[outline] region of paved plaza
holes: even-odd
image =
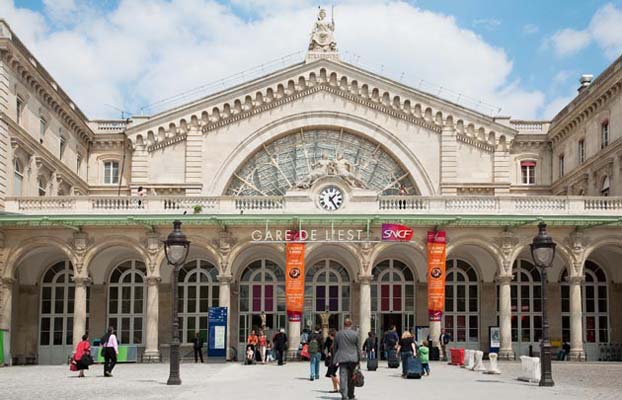
[[[86,379],[78,379],[64,366],[45,366],[0,368],[0,399],[20,400],[25,399],[107,399],[222,399],[339,399],[340,395],[329,393],[332,384],[327,377],[313,382],[308,381],[308,363],[290,363],[283,367],[272,365],[244,366],[238,363],[222,364],[182,364],[182,387],[170,387],[165,385],[168,374],[168,364],[119,364],[114,372],[114,378],[102,378],[102,368],[99,364],[89,372]],[[619,399],[622,388],[622,364],[588,363],[553,363],[556,387],[544,388],[516,380],[521,366],[516,362],[500,362],[501,376],[486,375],[439,363],[432,363],[432,375],[421,380],[404,380],[399,375],[399,370],[388,369],[382,361],[380,367],[376,372],[365,372],[366,382],[365,387],[357,391],[357,399],[385,399],[388,394],[394,399],[403,399],[423,396],[427,399],[535,399]]]

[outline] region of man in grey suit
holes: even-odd
[[[340,370],[340,389],[342,400],[355,399],[354,394],[354,386],[352,380],[353,373],[356,367],[360,362],[360,345],[359,336],[352,328],[352,319],[346,318],[344,322],[344,329],[336,333],[334,341],[334,357],[333,362],[339,366]]]

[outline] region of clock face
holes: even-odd
[[[329,186],[321,190],[319,197],[319,203],[321,207],[325,210],[329,211],[333,211],[339,209],[342,205],[344,200],[343,195],[340,189],[334,186]]]

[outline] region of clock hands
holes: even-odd
[[[334,199],[336,195],[337,194],[333,194],[333,195],[329,197],[330,204],[331,202],[333,206],[336,210],[338,208],[335,202],[334,203]]]

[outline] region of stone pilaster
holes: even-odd
[[[499,359],[514,359],[515,355],[512,348],[511,325],[511,288],[512,274],[507,275],[501,275],[496,278],[499,286],[499,318],[501,339],[501,343],[499,351]]]
[[[147,282],[147,305],[146,328],[146,347],[143,356],[143,362],[160,362],[159,339],[159,332],[158,328],[159,324],[159,285],[161,280],[159,276],[148,276],[146,280]]]
[[[145,185],[149,180],[149,158],[146,143],[138,144],[133,142],[133,147],[131,155],[131,164],[130,162],[131,170],[131,181],[128,183],[137,191],[138,186]]]
[[[456,132],[453,126],[443,126],[441,134],[441,192],[444,195],[456,195],[457,173],[457,145]]]
[[[197,121],[193,121],[189,126],[185,143],[185,161],[186,165],[185,172],[185,182],[188,184],[195,184],[199,185],[203,182],[202,178],[203,164],[203,136]],[[201,189],[198,185],[195,189],[185,192],[191,195],[195,194],[197,195],[201,193]]]
[[[4,210],[5,197],[9,195],[8,183],[9,177],[13,176],[11,163],[10,162],[11,159],[9,154],[10,142],[8,130],[8,126],[5,121],[0,120],[0,210]],[[8,113],[8,106],[9,84],[7,67],[4,60],[0,59],[0,112]]]
[[[231,318],[231,288],[232,276],[221,274],[217,276],[219,283],[219,307],[227,307],[227,340],[226,347],[227,345],[226,359],[230,361],[231,357],[228,349],[232,343],[230,338],[234,336],[231,330],[231,326],[230,322]]]
[[[4,361],[6,365],[10,365],[11,361],[11,349],[12,319],[13,288],[15,280],[16,279],[3,277],[5,278],[0,278],[0,329],[6,330],[8,335],[7,341],[9,349],[5,348],[5,352],[9,354],[8,359]]]
[[[570,276],[569,281],[570,330],[570,344],[571,348],[569,356],[570,360],[584,361],[586,358],[583,345],[582,297],[581,286],[584,280],[583,276]]]
[[[86,318],[87,320],[87,288],[91,281],[90,277],[76,276],[73,279],[75,287],[74,290],[74,302],[73,325],[73,345],[75,346],[80,342],[83,335],[87,333]]]
[[[510,176],[511,164],[510,159],[509,146],[504,143],[496,146],[493,157],[493,181],[495,185],[495,195],[502,194],[509,194],[510,186]]]
[[[360,291],[359,297],[360,301],[359,326],[360,326],[359,333],[361,345],[367,337],[368,332],[371,331],[371,287],[372,275],[359,275]]]

